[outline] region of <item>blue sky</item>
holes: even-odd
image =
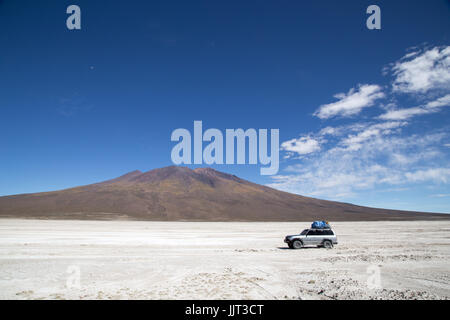
[[[151,1],[0,1],[0,195],[54,190],[101,181],[137,169],[144,171],[171,164],[171,132],[178,127],[192,130],[194,120],[202,120],[204,128],[280,128],[280,170],[275,177],[260,176],[260,166],[240,165],[214,167],[249,180],[299,194],[377,207],[450,213],[450,115],[449,100],[450,88],[449,61],[450,1]],[[80,5],[82,15],[82,30],[69,31],[66,27],[66,7],[72,4]],[[382,30],[367,30],[365,9],[372,4],[381,6]]]

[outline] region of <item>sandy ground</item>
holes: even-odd
[[[332,250],[312,248],[294,250],[286,249],[283,239],[286,234],[295,234],[308,227],[309,223],[206,223],[184,222],[78,221],[52,221],[0,219],[0,299],[450,299],[450,222],[344,222],[332,224],[340,242]]]

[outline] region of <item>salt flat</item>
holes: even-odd
[[[0,299],[450,299],[450,221],[378,222],[340,222],[331,224],[338,236],[339,244],[332,250],[311,248],[290,251],[283,242],[284,235],[295,234],[308,227],[310,223],[232,222],[162,222],[106,221],[32,220],[0,219]]]

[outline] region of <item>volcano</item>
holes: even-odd
[[[370,208],[345,203],[315,199],[280,191],[244,180],[238,177],[208,168],[189,169],[185,167],[171,166],[145,172],[133,171],[114,179],[98,183],[58,191],[0,197],[0,217],[17,218],[59,219],[132,220],[177,221],[306,221],[319,220],[342,221],[386,220],[425,220],[450,219],[450,215]]]

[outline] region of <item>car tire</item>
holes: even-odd
[[[293,249],[301,249],[303,247],[303,243],[299,240],[296,240],[292,242],[292,245]]]
[[[323,247],[327,249],[332,249],[333,247],[333,243],[331,241],[327,240],[326,239],[323,243]]]
[[[289,248],[292,249],[294,248],[292,244],[293,243],[288,243]]]

